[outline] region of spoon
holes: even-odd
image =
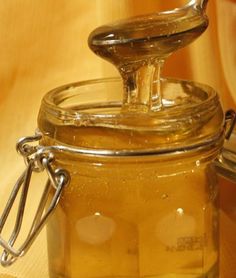
[[[208,0],[192,0],[185,6],[168,11],[160,12],[133,17],[107,25],[99,27],[92,32],[88,39],[89,46],[95,54],[107,60],[115,65],[119,71],[123,79],[124,85],[124,90],[123,105],[129,109],[136,110],[137,107],[144,107],[143,111],[152,110],[152,111],[159,110],[162,105],[160,85],[160,72],[165,60],[174,52],[192,42],[202,34],[206,29],[208,25],[208,19],[205,12]],[[154,80],[158,81],[153,85]]]

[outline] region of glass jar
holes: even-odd
[[[71,179],[70,185],[65,188],[56,211],[47,225],[50,278],[63,277],[182,277],[218,277],[218,188],[214,162],[220,151],[223,143],[224,118],[218,97],[212,89],[207,86],[184,81],[164,80],[162,84],[164,98],[163,102],[169,109],[151,115],[122,113],[121,100],[122,84],[120,80],[102,80],[68,85],[55,90],[46,95],[42,103],[38,121],[39,130],[43,133],[42,146],[64,146],[63,151],[54,149],[56,166],[66,169],[70,173]]]
[[[161,80],[164,109],[157,112],[143,113],[122,111],[122,80],[114,78],[81,82],[67,85],[53,90],[46,95],[42,102],[38,119],[38,131],[36,137],[23,139],[18,143],[18,148],[25,158],[28,166],[24,180],[28,181],[28,172],[46,170],[49,178],[41,206],[45,203],[45,196],[50,195],[45,215],[36,216],[27,243],[17,252],[13,250],[14,238],[8,245],[2,239],[0,243],[12,257],[21,256],[32,242],[50,214],[56,208],[47,224],[48,248],[50,277],[85,278],[105,277],[206,278],[219,278],[219,207],[217,169],[216,160],[219,156],[225,139],[225,130],[227,126],[218,96],[214,90],[207,86],[189,81],[166,79]],[[25,143],[35,140],[40,138],[40,145],[31,147]]]

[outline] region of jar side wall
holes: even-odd
[[[98,160],[88,163],[73,162],[71,183],[66,189],[59,204],[59,208],[47,228],[50,237],[48,242],[50,267],[53,278],[56,272],[61,277],[77,278],[82,277],[164,277],[173,273],[178,277],[217,277],[218,247],[218,186],[214,168],[210,161],[200,162],[192,159],[191,167],[189,161],[176,161],[164,164],[152,161],[152,163],[127,163],[122,167],[120,163],[105,163],[101,165]],[[67,253],[65,260],[60,259]],[[215,274],[206,274],[215,270]]]

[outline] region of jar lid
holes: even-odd
[[[224,121],[224,116],[217,93],[209,86],[189,81],[170,79],[162,79],[161,84],[164,109],[156,112],[142,113],[122,111],[122,99],[123,91],[121,79],[117,78],[106,79],[87,81],[70,84],[60,87],[49,92],[43,99],[38,120],[39,128],[43,134],[49,138],[53,139],[55,144],[98,150],[109,150],[113,151],[130,150],[142,151],[154,149],[160,151],[176,148],[189,148],[209,142],[214,142],[222,137]]]

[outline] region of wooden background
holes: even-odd
[[[90,32],[97,26],[114,20],[132,15],[141,14],[180,5],[188,1],[174,0],[167,1],[155,0],[56,0],[9,0],[0,2],[0,107],[1,125],[0,148],[0,207],[3,205],[10,188],[23,168],[23,164],[20,158],[16,155],[14,147],[17,138],[34,133],[40,101],[45,93],[49,90],[64,83],[106,76],[117,75],[116,70],[109,64],[100,60],[87,48],[87,38]],[[210,25],[206,33],[192,45],[172,56],[166,64],[164,75],[189,79],[209,84],[215,88],[220,94],[224,108],[236,107],[236,45],[235,41],[236,31],[236,0],[213,0],[209,2],[208,13],[210,20]],[[29,255],[11,268],[6,270],[0,267],[0,273],[8,273],[19,278],[42,278],[47,277],[45,234],[43,233],[32,249]],[[236,229],[235,222],[222,210],[222,229],[221,260],[222,278],[236,278],[236,260],[235,250],[232,246],[236,246],[234,236]],[[37,192],[38,188],[32,188]]]

